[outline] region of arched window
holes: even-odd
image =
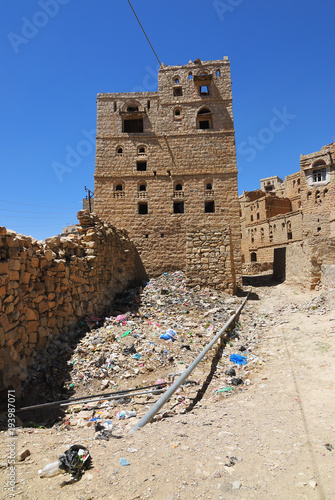
[[[174,79],[174,84],[179,84],[180,82],[179,76],[175,76]]]
[[[220,75],[220,70],[219,68],[216,72],[216,76],[219,77]]]
[[[192,72],[189,72],[189,77],[188,75],[189,80],[193,80],[193,77]]]
[[[207,108],[203,108],[198,111],[197,116],[197,129],[211,129],[212,127],[212,115],[211,111]]]
[[[206,185],[206,190],[212,190],[212,183],[211,182],[207,182]]]
[[[146,187],[147,187],[145,183],[141,183],[143,184],[140,184],[138,189],[139,189],[140,192],[144,192],[146,191]]]
[[[256,252],[252,252],[250,256],[251,260],[251,262],[257,262],[257,256]]]
[[[115,187],[115,191],[123,191],[123,187],[122,184],[117,184]]]
[[[178,118],[182,117],[181,116],[181,110],[180,108],[176,108],[174,111],[174,116]]]
[[[175,191],[182,191],[183,189],[183,187],[181,183],[179,183],[175,185]]]
[[[138,154],[140,155],[144,155],[146,153],[146,149],[145,146],[141,145],[138,148]]]
[[[118,199],[122,198],[123,200],[125,197],[125,185],[123,181],[119,180],[117,180],[114,184],[113,193],[113,197]]]
[[[117,155],[122,156],[123,154],[123,148],[120,146],[118,146],[116,150],[117,154]]]

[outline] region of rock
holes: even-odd
[[[27,457],[31,455],[30,450],[27,449],[19,455],[18,460],[19,461],[24,461]]]

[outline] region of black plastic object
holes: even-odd
[[[59,467],[66,472],[71,473],[72,478],[76,480],[80,480],[86,469],[87,470],[90,469],[92,465],[92,460],[88,450],[85,446],[79,445],[73,445],[67,450],[59,457],[60,465]]]

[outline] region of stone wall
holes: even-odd
[[[320,237],[307,239],[302,242],[297,242],[288,246],[286,250],[286,279],[288,282],[299,283],[308,288],[313,289],[322,285],[329,287],[333,287],[335,283],[327,283],[327,275],[330,279],[333,275],[333,269],[335,261],[335,238],[325,238]]]
[[[234,265],[230,230],[228,226],[223,227],[221,226],[216,227],[212,225],[208,227],[199,226],[191,228],[187,232],[186,255],[186,269],[187,283],[192,286],[206,286],[223,290],[232,293],[236,293],[236,281],[234,275]]]
[[[112,301],[116,293],[122,290],[133,281],[145,279],[146,275],[134,245],[129,239],[126,232],[102,223],[97,216],[81,210],[78,214],[81,234],[62,237],[57,236],[41,241],[1,228],[0,237],[0,343],[1,350],[0,367],[0,388],[6,388],[13,385],[19,392],[21,382],[26,378],[27,368],[31,364],[36,353],[48,345],[51,339],[72,326],[80,319],[88,315],[101,313]]]

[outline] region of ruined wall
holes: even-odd
[[[95,185],[95,211],[102,219],[121,227],[125,227],[138,249],[149,275],[156,275],[169,270],[186,269],[185,253],[188,228],[196,223],[205,226],[229,223],[231,233],[236,279],[241,282],[240,227],[237,188],[237,174],[229,60],[225,59],[217,61],[191,62],[184,66],[160,66],[158,92],[98,94],[97,107],[97,131]],[[144,130],[135,132],[125,132],[125,122],[140,120]],[[199,120],[205,120],[210,128],[200,128]],[[208,89],[208,93],[200,92],[203,86]]]
[[[328,283],[327,276],[331,279],[333,275],[333,268],[335,264],[335,238],[324,238],[320,237],[307,239],[302,242],[297,242],[287,247],[286,254],[286,280],[289,282],[299,283],[308,288],[313,289],[323,284],[328,287],[334,286],[334,283]]]
[[[44,243],[1,227],[0,236],[0,343],[1,350],[0,365],[0,388],[6,388],[12,385],[19,390],[20,384],[26,377],[27,367],[31,364],[36,353],[46,346],[52,338],[73,325],[84,316],[102,312],[107,305],[111,303],[115,294],[123,289],[132,281],[145,278],[145,274],[136,250],[126,233],[101,222],[98,217],[81,210],[78,215],[82,235],[47,238]]]
[[[236,293],[236,281],[234,277],[234,271],[233,254],[231,246],[231,241],[230,230],[228,226],[222,227],[222,225],[215,227],[212,223],[209,228],[200,226],[189,228],[187,235],[186,252],[186,267],[187,283],[190,285],[206,286],[223,290],[232,293]]]

